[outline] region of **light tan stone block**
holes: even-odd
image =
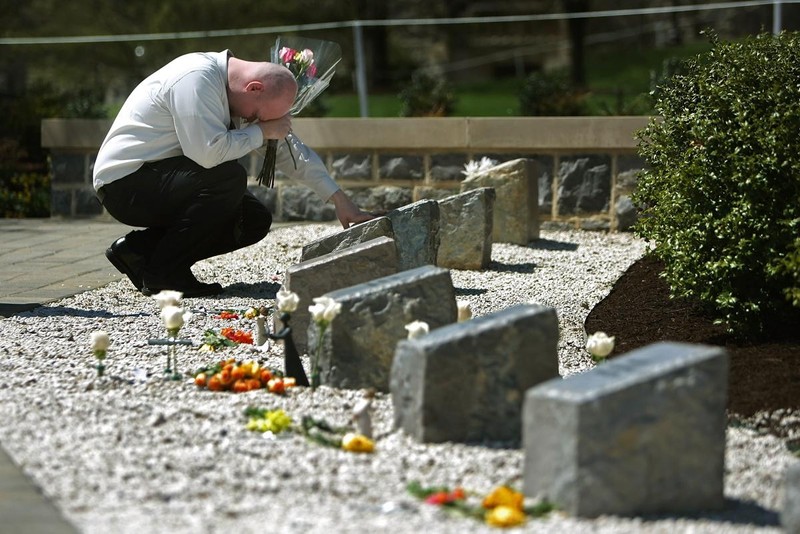
[[[538,200],[538,165],[535,160],[517,159],[498,165],[483,172],[469,177],[462,182],[460,191],[464,192],[484,187],[494,188],[496,195],[494,206],[493,229],[493,242],[527,245],[531,240],[539,239]]]

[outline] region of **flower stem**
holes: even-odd
[[[316,389],[320,384],[320,372],[319,365],[322,353],[325,331],[326,333],[327,325],[323,322],[319,324],[319,332],[316,349],[311,358],[311,388]]]

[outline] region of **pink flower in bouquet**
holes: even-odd
[[[282,47],[279,53],[280,60],[285,64],[291,63],[294,59],[296,52],[294,49],[287,47]]]
[[[279,51],[278,57],[281,63],[290,70],[301,85],[300,89],[309,82],[300,80],[309,80],[315,77],[317,70],[314,57],[314,52],[310,49],[306,48],[301,51],[288,47],[282,47]]]

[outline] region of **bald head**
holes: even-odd
[[[294,75],[286,67],[276,64],[268,62],[252,63],[251,80],[256,80],[261,81],[264,85],[268,95],[277,96],[289,92],[293,93],[297,91],[297,84]]]
[[[297,84],[293,75],[287,68],[273,63],[244,61],[234,57],[230,57],[228,63],[228,93],[231,115],[243,118],[251,122],[257,120],[263,121],[275,119],[287,115],[297,93]]]

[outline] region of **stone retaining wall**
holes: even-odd
[[[649,117],[514,117],[504,118],[294,119],[293,130],[320,154],[334,178],[363,208],[372,211],[388,211],[422,198],[443,197],[459,192],[464,166],[468,161],[488,157],[500,162],[521,158],[535,159],[538,163],[539,215],[542,220],[568,221],[585,228],[626,229],[634,215],[628,197],[635,184],[636,171],[644,165],[636,153],[635,132],[646,126]],[[42,121],[42,145],[51,150],[52,197],[51,212],[53,216],[71,217],[103,214],[103,207],[95,200],[91,184],[91,173],[96,152],[111,124],[111,120],[67,119],[47,119]],[[277,221],[298,220],[324,221],[335,219],[332,205],[325,205],[309,191],[279,174],[274,191],[251,184],[251,189],[273,212]],[[263,151],[255,151],[240,160],[253,178],[259,173]]]

